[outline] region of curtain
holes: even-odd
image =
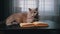
[[[36,8],[37,7],[36,3],[37,4],[36,0],[20,0],[19,4],[19,8],[20,6],[22,9],[22,11],[28,11],[28,8]]]
[[[55,15],[54,12],[55,14],[54,9],[54,0],[19,0],[19,7],[23,8],[22,9],[22,11],[28,11],[28,8],[34,8],[39,7],[39,15],[44,16],[54,16]]]
[[[41,19],[47,18],[46,16],[48,16],[48,19],[50,16],[56,16],[56,12],[54,11],[55,9],[54,9],[54,3],[55,1],[54,0],[18,0],[18,2],[16,1],[16,3],[15,3],[16,5],[15,6],[20,7],[22,12],[24,12],[24,11],[28,11],[28,8],[35,8],[38,7],[38,12]],[[16,4],[16,3],[18,3]],[[18,4],[18,5],[17,5]],[[16,10],[15,10],[16,11]],[[51,19],[51,18],[50,18]]]

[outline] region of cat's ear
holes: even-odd
[[[37,11],[38,11],[38,8],[34,9]]]
[[[29,8],[29,11],[31,11],[31,8]]]

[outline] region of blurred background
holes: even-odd
[[[59,9],[60,9],[60,0],[5,0],[3,1],[4,2],[4,5],[3,5],[4,7],[1,7],[1,11],[0,11],[0,21],[2,22],[3,21],[10,15],[14,13],[17,13],[17,12],[24,12],[24,11],[28,11],[28,8],[36,8],[37,7],[38,8],[38,16],[39,16],[39,19],[41,22],[42,20],[49,20],[49,21],[53,21],[53,22],[59,23],[60,21],[59,21],[60,19],[59,18],[60,18],[60,10]],[[2,3],[2,2],[1,2]],[[3,9],[4,8],[4,9]],[[59,19],[59,20],[58,19]]]
[[[24,11],[28,11],[28,8],[35,8],[38,7],[38,13],[40,17],[40,20],[46,20],[47,19],[47,20],[53,20],[53,21],[57,21],[56,19],[57,19],[58,16],[59,16],[59,5],[60,5],[60,3],[59,2],[60,0],[7,0],[7,2],[4,1],[6,4],[5,3],[4,12],[1,13],[0,21],[5,19],[6,17],[13,13],[12,13],[21,12],[21,11],[24,12]],[[3,14],[4,14],[4,17],[3,17]],[[7,8],[6,10],[5,8]],[[8,6],[6,7],[6,6]],[[2,18],[1,18],[2,17]]]

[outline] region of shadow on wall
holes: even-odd
[[[59,16],[40,16],[40,20],[48,20],[56,22],[58,17]]]
[[[3,15],[0,19],[0,20],[4,21],[7,17],[14,13],[18,13],[21,12],[21,8],[19,7],[11,7],[9,8],[8,8],[5,10],[4,11],[2,14]],[[8,9],[8,10],[7,11],[7,9]],[[12,9],[13,9],[13,10],[12,11]]]
[[[51,11],[51,12],[45,12],[45,13],[44,12],[40,12],[40,15],[39,15],[39,20],[50,20],[55,22],[57,22],[58,19],[59,17],[59,16],[57,16],[57,14],[55,14],[55,12]],[[52,13],[53,12],[53,13]]]
[[[12,14],[21,12],[21,7],[11,7],[7,13],[10,13],[8,14],[5,13],[6,18]]]

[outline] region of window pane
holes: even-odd
[[[39,15],[44,16],[49,16],[52,15],[50,16],[54,15],[55,11],[54,13],[54,0],[39,0]]]
[[[55,14],[54,9],[54,0],[45,0],[45,15],[48,16],[53,16]]]
[[[28,11],[28,8],[36,8],[36,0],[24,0],[20,1],[20,3],[19,7],[22,7],[22,11]]]

